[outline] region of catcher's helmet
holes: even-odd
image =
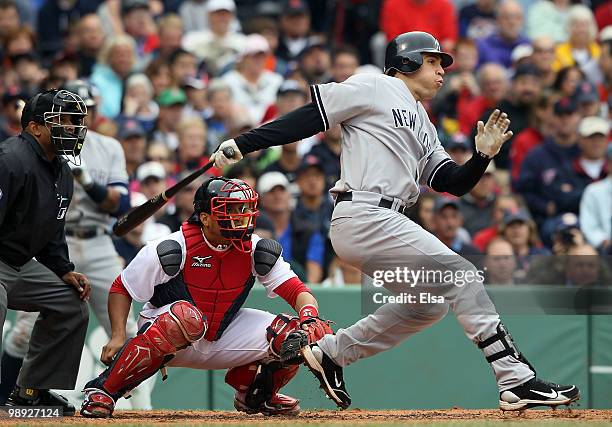
[[[393,70],[404,73],[411,73],[417,71],[423,63],[423,53],[428,53],[437,54],[441,59],[443,68],[449,67],[453,63],[453,59],[451,55],[442,51],[438,40],[430,34],[425,32],[416,31],[404,33],[399,35],[389,42],[386,49],[384,74],[388,74]]]
[[[222,177],[213,177],[204,182],[196,192],[193,203],[195,216],[199,217],[202,212],[210,215],[217,221],[221,235],[231,241],[232,245],[241,251],[246,252],[250,251],[250,241],[255,225],[255,221],[258,214],[257,205],[258,196],[254,189],[245,182],[239,179],[230,179]]]

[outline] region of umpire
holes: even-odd
[[[64,228],[66,212],[73,194],[73,175],[64,157],[77,164],[80,160],[79,154],[87,131],[83,121],[87,113],[85,104],[79,96],[63,90],[51,90],[36,95],[26,103],[21,117],[22,133],[0,143],[0,285],[0,320],[4,322],[7,309],[40,312],[32,333],[29,348],[15,387],[6,404],[18,406],[63,406],[65,415],[74,415],[74,407],[64,398],[48,389],[74,389],[88,323],[87,299],[90,292],[89,280],[84,275],[73,271],[75,267],[69,260]]]

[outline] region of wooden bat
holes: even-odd
[[[207,171],[214,165],[214,161],[211,161],[180,181],[173,186],[152,198],[143,204],[132,209],[122,216],[121,216],[113,227],[113,233],[117,236],[121,237],[151,216],[163,206],[178,192]],[[235,153],[231,147],[227,147],[223,150],[223,154],[228,158],[233,158]]]

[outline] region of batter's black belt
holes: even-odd
[[[407,216],[408,216],[411,210],[406,203],[393,207],[394,199],[382,195],[377,205],[377,206],[389,209],[391,209]],[[343,193],[338,193],[335,201],[335,205],[341,202],[353,200],[353,196],[352,192],[341,192]]]
[[[90,227],[79,227],[77,228],[67,227],[65,231],[66,236],[74,237],[82,239],[88,239],[103,235],[108,233],[100,227],[92,226]]]

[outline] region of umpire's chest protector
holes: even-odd
[[[223,252],[212,249],[204,239],[199,225],[184,225],[182,229],[185,239],[187,250],[184,268],[182,273],[184,282],[195,304],[206,316],[208,323],[208,329],[205,336],[207,340],[217,340],[234,317],[245,301],[254,283],[255,279],[252,273],[252,259],[250,251],[246,253],[239,251],[233,247]]]

